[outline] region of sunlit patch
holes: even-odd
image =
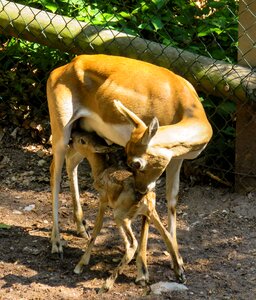
[[[155,182],[151,182],[150,185],[149,183],[147,187],[148,191],[151,191],[155,188],[156,184]]]
[[[168,160],[170,160],[171,159],[173,154],[172,151],[172,150],[161,147],[148,147],[147,153],[151,155],[159,157],[159,156],[164,158]]]
[[[99,115],[93,112],[92,112],[86,117],[81,119],[80,126],[85,130],[91,132],[89,131],[94,131],[101,137],[107,140],[109,145],[111,142],[119,145],[125,147],[130,138],[132,127],[130,124],[114,124],[105,122]]]

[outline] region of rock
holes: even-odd
[[[20,215],[22,214],[22,212],[18,210],[13,210],[13,214]]]
[[[1,141],[5,133],[3,128],[1,126],[0,128],[0,141]]]
[[[43,150],[39,150],[35,153],[41,158],[45,156],[45,152]]]
[[[159,282],[154,284],[153,284],[150,286],[152,293],[156,295],[160,295],[165,292],[181,291],[185,291],[189,289],[185,286],[185,285],[174,282]]]
[[[195,222],[191,224],[191,226],[192,228],[200,224],[200,221],[195,221]]]
[[[43,159],[40,159],[37,164],[38,164],[39,167],[43,167],[42,166],[46,165],[47,162]]]
[[[35,204],[30,204],[32,205],[29,205],[23,208],[25,209],[22,210],[27,211],[28,211],[28,212],[33,210],[34,208],[35,210]]]
[[[12,131],[13,132],[9,135],[13,137],[13,139],[17,139],[17,135],[18,131],[19,128],[17,127]]]
[[[7,165],[10,163],[10,158],[7,156],[3,156],[0,161],[0,165],[4,165],[2,166]]]
[[[27,247],[24,247],[22,251],[23,251],[23,253],[29,254],[36,255],[40,254],[41,250],[33,247],[25,246]]]

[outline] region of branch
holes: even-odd
[[[256,100],[256,75],[254,70],[236,65],[232,65],[225,62],[198,55],[176,48],[160,44],[114,30],[109,30],[70,18],[50,13],[4,0],[0,0],[0,33],[24,39],[68,52],[78,54],[86,53],[89,54],[101,53],[125,56],[150,62],[169,69],[189,80],[197,90],[205,92],[209,94],[234,100]]]

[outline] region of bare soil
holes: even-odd
[[[256,299],[256,194],[241,195],[232,193],[227,189],[213,187],[212,185],[192,186],[183,182],[181,186],[180,201],[178,207],[178,237],[181,253],[184,259],[188,291],[174,292],[157,295],[151,293],[150,286],[143,287],[135,285],[136,269],[134,259],[127,267],[124,274],[120,276],[111,291],[103,295],[96,294],[103,283],[123,255],[123,247],[118,231],[113,223],[110,210],[105,219],[104,226],[93,250],[90,264],[80,276],[72,272],[83,251],[86,241],[76,235],[73,220],[72,207],[67,178],[64,171],[60,207],[60,224],[63,237],[67,242],[63,259],[51,254],[50,235],[52,221],[49,182],[49,167],[51,159],[49,150],[39,145],[18,146],[10,142],[0,146],[0,290],[0,299],[4,300],[13,299],[154,299],[240,299],[251,300]],[[148,253],[148,260],[151,284],[161,281],[175,281],[174,275],[170,267],[170,258],[166,253],[165,247],[156,230],[151,226]],[[93,224],[98,205],[97,193],[93,190],[88,164],[82,163],[80,170],[81,201],[83,205],[85,216],[91,229]],[[165,186],[164,177],[158,181],[157,197],[157,209],[165,225],[167,212],[164,194]],[[134,221],[134,229],[138,233],[140,226],[140,219]]]

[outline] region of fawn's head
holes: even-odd
[[[104,145],[104,140],[101,138],[95,133],[88,132],[84,131],[82,132],[78,131],[74,131],[73,133],[72,131],[72,144],[73,146],[78,152],[86,157],[92,153],[109,153],[113,151],[110,146]]]

